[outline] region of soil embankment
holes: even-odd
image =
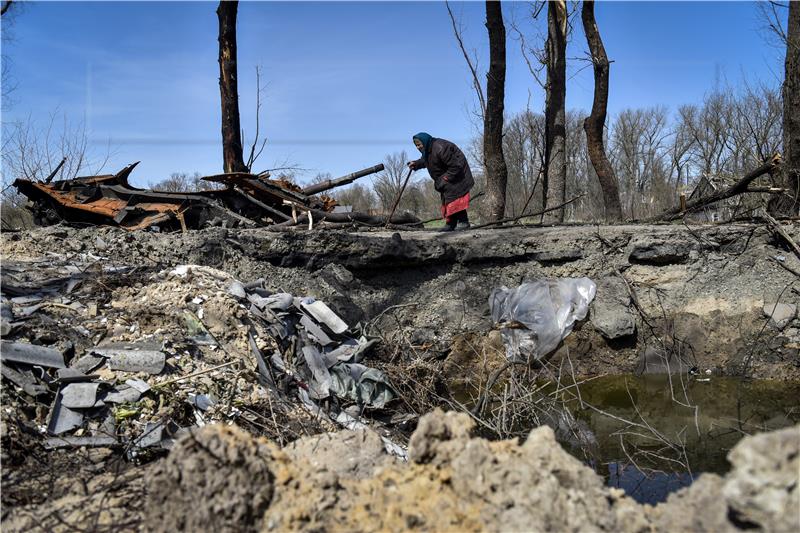
[[[800,325],[796,311],[800,298],[796,286],[800,262],[785,244],[761,224],[686,226],[678,225],[573,226],[475,231],[443,235],[431,232],[349,233],[335,231],[277,233],[264,230],[235,230],[213,229],[182,234],[131,233],[109,228],[76,229],[57,227],[3,236],[3,260],[36,259],[54,253],[144,267],[154,270],[185,264],[209,265],[245,282],[263,277],[273,288],[324,299],[349,322],[372,321],[375,328],[394,340],[442,351],[459,348],[459,338],[468,335],[473,346],[501,348],[488,313],[488,296],[492,289],[542,277],[588,276],[598,284],[598,293],[588,321],[579,325],[555,358],[569,354],[579,376],[631,372],[666,349],[678,353],[691,367],[720,374],[742,373],[759,378],[800,379]],[[787,232],[800,240],[800,228],[786,226]],[[475,359],[476,354],[453,354],[462,359]]]
[[[800,261],[768,228],[751,223],[717,226],[577,226],[483,230],[460,233],[228,230],[217,228],[176,235],[60,226],[2,235],[3,284],[22,291],[45,293],[32,299],[3,293],[3,339],[55,349],[74,363],[100,343],[156,342],[166,355],[164,371],[155,376],[103,368],[95,371],[101,388],[142,379],[152,388],[137,401],[113,407],[115,437],[127,446],[46,450],[43,445],[51,409],[34,399],[44,384],[57,391],[59,383],[37,373],[35,381],[2,381],[3,522],[9,530],[67,529],[73,525],[120,529],[206,528],[217,519],[232,529],[530,529],[673,530],[791,529],[797,515],[797,428],[746,439],[730,454],[733,470],[724,477],[707,474],[653,509],[603,485],[602,478],[561,449],[549,428],[537,428],[522,444],[512,440],[487,441],[469,436],[473,423],[467,415],[438,414],[418,419],[437,405],[457,409],[482,397],[486,411],[498,407],[485,397],[502,386],[505,350],[489,314],[488,297],[492,289],[544,277],[588,277],[597,283],[597,296],[587,317],[545,363],[546,370],[578,380],[603,375],[675,372],[678,383],[689,374],[705,381],[725,375],[777,380],[800,379],[800,322],[797,317]],[[259,382],[254,350],[270,354],[269,334],[249,322],[252,309],[230,291],[233,282],[259,280],[260,290],[318,298],[367,337],[380,341],[365,363],[387,374],[402,398],[389,409],[373,411],[335,400],[322,405],[331,418],[312,415],[295,397]],[[481,421],[480,432],[527,437],[530,427],[546,422],[558,431],[562,421],[520,417],[505,434]],[[158,448],[134,447],[145,430],[167,422],[184,431],[164,435]],[[417,422],[405,465],[385,453],[393,442],[404,445]],[[329,433],[355,419],[368,422],[369,430]],[[634,405],[637,416],[651,417],[659,408],[642,402]],[[796,412],[767,425],[763,429],[796,424]],[[705,421],[690,405],[687,425],[699,428]],[[75,437],[102,429],[90,421]],[[623,403],[639,392],[625,383]],[[800,228],[785,226],[799,241]],[[739,425],[743,435],[757,428]],[[242,431],[212,423],[236,424]]]

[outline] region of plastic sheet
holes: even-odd
[[[510,289],[504,286],[493,290],[489,299],[490,308],[493,321],[500,326],[508,358],[512,360],[539,360],[556,349],[561,341],[571,332],[575,322],[584,319],[588,312],[589,306],[596,293],[596,284],[588,278],[573,278],[545,279],[525,283],[514,289]]]

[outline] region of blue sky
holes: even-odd
[[[261,65],[266,88],[261,123],[270,144],[255,167],[259,170],[291,162],[306,169],[304,179],[323,171],[338,176],[381,162],[387,153],[414,149],[410,136],[420,130],[464,144],[476,133],[469,112],[475,101],[468,71],[455,41],[444,2],[240,2],[238,38],[240,109],[247,140],[254,129],[255,65]],[[13,25],[14,41],[5,47],[17,86],[10,101],[3,101],[3,122],[32,118],[41,124],[55,109],[74,120],[85,120],[98,151],[110,142],[114,152],[106,170],[113,171],[132,161],[142,160],[132,179],[141,186],[180,171],[213,174],[222,171],[215,2],[43,2],[27,4]],[[718,82],[739,85],[743,78],[778,85],[782,76],[782,51],[769,44],[753,2],[598,2],[595,13],[612,65],[609,111],[613,114],[625,108],[663,105],[673,110],[680,104],[699,102]],[[542,110],[543,94],[528,72],[513,31],[509,28],[506,111]],[[463,26],[466,45],[476,51],[484,68],[488,65],[484,2],[453,3],[452,7]],[[593,86],[591,70],[575,59],[569,63],[568,107],[590,109]],[[504,4],[505,21],[515,20],[531,45],[543,38],[544,24],[530,22],[528,2],[509,2]],[[567,56],[574,58],[585,56],[585,43],[578,18]]]

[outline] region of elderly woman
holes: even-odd
[[[475,185],[465,154],[453,143],[444,139],[434,138],[426,132],[416,134],[413,138],[413,142],[422,154],[422,158],[408,163],[409,169],[414,170],[426,168],[434,182],[434,189],[441,194],[442,215],[446,223],[442,231],[462,230],[470,227],[467,211],[470,198],[469,191]]]

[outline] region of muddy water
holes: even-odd
[[[584,407],[575,402],[568,404],[574,419],[573,428],[565,428],[562,421],[558,433],[566,447],[579,457],[585,460],[607,479],[608,485],[621,488],[638,501],[644,503],[654,503],[665,500],[669,493],[689,484],[702,472],[724,473],[730,469],[725,456],[744,435],[791,426],[800,422],[800,382],[784,382],[704,376],[687,379],[648,376],[619,375],[601,377],[579,385]]]

